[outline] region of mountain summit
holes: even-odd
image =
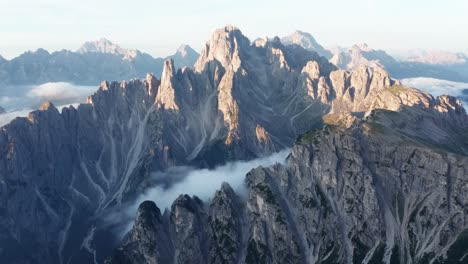
[[[303,48],[317,52],[318,54],[327,58],[331,58],[332,54],[330,51],[322,47],[315,39],[312,35],[306,32],[300,31],[298,30],[287,36],[281,38],[281,42],[286,45],[289,45],[294,44],[302,46]]]
[[[177,69],[182,68],[185,66],[189,67],[193,67],[194,64],[198,58],[199,55],[197,51],[196,51],[188,45],[183,44],[179,47],[174,55],[167,57],[174,60],[174,64]]]
[[[82,45],[76,52],[83,53],[95,52],[100,53],[106,53],[118,55],[121,55],[128,58],[134,58],[136,55],[137,51],[135,50],[128,50],[123,48],[118,45],[113,43],[109,40],[105,38],[100,38],[99,40],[95,41],[88,41],[83,44]]]

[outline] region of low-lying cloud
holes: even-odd
[[[213,169],[196,169],[189,167],[177,167],[161,173],[154,173],[152,176],[154,180],[162,181],[176,177],[175,183],[165,186],[162,184],[148,190],[138,198],[134,210],[142,201],[149,200],[155,201],[159,208],[163,210],[170,207],[174,200],[181,194],[187,194],[191,196],[195,195],[204,200],[210,199],[214,194],[216,190],[220,189],[222,182],[228,182],[236,192],[243,193],[245,175],[251,170],[260,166],[265,167],[284,162],[290,151],[289,149],[271,155],[266,157],[256,159],[249,161],[241,161],[231,162]]]
[[[97,86],[84,86],[76,85],[69,83],[59,82],[57,83],[46,83],[41,85],[21,86],[9,86],[1,87],[0,92],[0,106],[6,110],[6,113],[0,115],[0,127],[8,123],[15,118],[26,116],[31,112],[39,108],[44,102],[49,101],[53,102],[59,110],[65,106],[76,105],[85,101],[88,96],[92,94],[97,90]]]
[[[33,87],[33,88],[28,91],[27,96],[31,98],[40,98],[46,100],[54,101],[71,100],[83,99],[92,94],[96,89],[96,87],[84,86],[79,86],[68,83],[60,82],[58,83],[48,83]]]
[[[407,86],[416,88],[429,93],[434,96],[445,95],[449,95],[456,96],[462,103],[466,110],[468,107],[468,83],[455,82],[437,79],[431,78],[422,78],[410,78],[401,80],[403,84]]]
[[[113,223],[110,225],[121,226],[125,228],[115,228],[120,232],[125,232],[120,234],[121,237],[131,229],[135,216],[138,207],[143,201],[148,200],[154,201],[162,211],[170,207],[177,197],[182,194],[194,195],[205,201],[209,201],[217,190],[219,190],[223,182],[228,182],[236,192],[241,195],[245,194],[244,179],[249,171],[260,166],[267,167],[279,163],[284,163],[291,150],[287,149],[268,156],[248,161],[239,161],[231,162],[213,169],[197,169],[190,167],[175,167],[165,171],[153,173],[152,176],[155,186],[147,190],[135,200],[135,202],[128,206],[125,212],[125,223],[119,224]],[[121,215],[118,217],[109,216],[109,221],[117,219],[122,220]]]

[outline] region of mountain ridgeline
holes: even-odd
[[[332,52],[322,47],[310,34],[301,31],[297,31],[292,34],[282,38],[283,43],[299,45],[306,49],[314,51],[325,57],[340,69],[353,70],[360,66],[365,65],[371,67],[381,67],[386,69],[392,78],[402,79],[405,78],[426,77],[446,80],[458,82],[468,82],[468,59],[464,54],[436,51],[431,53],[423,54],[418,57],[411,57],[406,60],[401,61],[397,60],[382,50],[376,50],[369,47],[365,43],[355,45],[348,49],[343,50],[339,49]]]
[[[137,50],[127,50],[113,43],[106,39],[102,38],[96,41],[90,41],[86,42],[75,52],[67,50],[63,50],[51,53],[43,49],[39,49],[34,52],[27,52],[9,61],[0,57],[0,85],[27,85],[40,84],[50,82],[67,82],[79,85],[98,85],[103,79],[114,80],[128,80],[134,78],[144,78],[148,72],[153,72],[157,77],[161,76],[163,65],[165,59],[161,58],[155,58],[148,54]],[[178,68],[186,67],[192,67],[198,56],[197,52],[187,45],[182,45],[175,54],[166,58],[172,58]]]
[[[458,100],[449,96],[434,97],[414,89],[403,87],[382,68],[361,66],[352,71],[341,70],[317,53],[295,45],[283,45],[279,38],[251,42],[235,27],[227,26],[215,31],[204,47],[193,68],[177,69],[172,58],[164,61],[160,79],[149,73],[144,80],[104,82],[85,104],[59,111],[49,102],[25,118],[17,118],[0,130],[0,249],[0,259],[7,263],[127,263],[428,263],[452,263],[463,262],[466,249],[468,165],[468,122],[466,113]],[[210,202],[182,194],[167,211],[162,212],[153,201],[141,203],[132,229],[121,242],[109,234],[108,213],[119,211],[152,184],[150,173],[181,165],[212,167],[230,160],[251,159],[294,146],[286,164],[252,170],[246,177],[247,198],[236,193],[228,184],[223,184]]]

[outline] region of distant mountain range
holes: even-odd
[[[68,50],[63,50],[51,53],[43,49],[39,49],[34,52],[27,52],[9,61],[0,56],[0,84],[9,85],[21,85],[40,84],[50,82],[68,82],[81,85],[97,85],[103,80],[125,80],[135,78],[144,78],[147,73],[152,73],[157,76],[161,76],[164,60],[168,58],[172,58],[177,68],[193,65],[198,57],[198,53],[190,47],[186,45],[182,45],[175,54],[164,58],[155,58],[148,54],[137,50],[131,50],[125,49],[104,38],[102,38],[97,41],[85,42],[76,52]]]
[[[459,53],[453,53],[442,51],[430,51],[420,52],[419,55],[410,57],[402,61],[397,60],[382,50],[376,50],[371,48],[366,44],[358,44],[348,49],[343,50],[337,49],[333,53],[322,46],[308,33],[297,31],[292,34],[282,38],[283,43],[287,45],[296,44],[306,49],[314,51],[327,58],[334,64],[341,69],[352,70],[362,65],[373,67],[382,67],[386,69],[392,77],[397,79],[421,77],[427,77],[458,82],[468,82],[468,60],[465,54]]]
[[[135,78],[144,78],[147,73],[152,73],[156,76],[161,76],[164,60],[172,57],[176,68],[189,67],[193,66],[199,54],[188,45],[183,45],[172,55],[165,58],[155,58],[148,54],[134,49],[126,49],[104,38],[94,41],[85,42],[77,51],[63,50],[51,53],[43,49],[39,49],[34,52],[26,52],[9,61],[0,56],[0,85],[19,85],[40,84],[48,82],[68,82],[80,85],[97,85],[103,80],[123,80]],[[461,53],[452,53],[444,51],[423,51],[413,52],[411,56],[403,60],[397,60],[382,50],[376,50],[369,47],[365,44],[358,44],[346,49],[325,49],[311,34],[301,31],[296,31],[291,34],[281,38],[281,42],[286,45],[298,45],[308,50],[314,51],[327,59],[341,69],[353,70],[362,65],[385,68],[393,78],[401,79],[405,78],[426,77],[458,82],[468,82],[468,61],[467,56]]]

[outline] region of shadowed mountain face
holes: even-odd
[[[288,259],[298,264],[308,260],[326,261],[328,251],[341,260],[354,258],[354,243],[363,243],[359,258],[381,240],[390,246],[383,253],[387,259],[394,249],[404,255],[408,240],[398,239],[398,225],[379,214],[387,211],[387,205],[380,206],[380,198],[370,196],[355,202],[370,202],[375,223],[389,223],[388,235],[357,231],[373,227],[374,222],[364,223],[361,205],[356,204],[356,213],[348,215],[347,198],[363,197],[361,192],[377,193],[380,189],[374,189],[370,167],[386,145],[378,142],[402,137],[428,155],[439,174],[457,175],[463,183],[466,177],[453,169],[466,167],[466,135],[456,134],[466,127],[466,114],[455,98],[446,96],[436,98],[418,91],[398,86],[383,69],[362,67],[350,72],[338,69],[326,59],[297,45],[284,46],[278,38],[253,44],[236,27],[228,26],[215,31],[206,44],[193,68],[176,69],[172,60],[165,60],[160,80],[149,73],[145,79],[126,82],[103,82],[94,95],[77,108],[65,108],[61,113],[49,102],[26,118],[17,118],[0,130],[0,201],[0,214],[0,245],[8,250],[0,251],[0,258],[15,263],[86,263],[104,260],[119,241],[112,239],[105,221],[111,212],[117,212],[152,183],[149,174],[178,165],[209,167],[231,160],[250,159],[293,146],[298,136],[323,126],[324,122],[350,127],[329,132],[318,149],[324,149],[323,161],[313,163],[315,141],[308,133],[295,148],[286,168],[257,169],[248,175],[246,182],[249,191],[248,202],[241,201],[227,185],[215,195],[210,208],[197,198],[181,196],[167,213],[162,214],[153,203],[142,203],[134,227],[110,262],[164,263],[175,258],[181,263],[206,263],[208,259],[215,259],[214,263],[233,263],[240,259],[250,263],[284,263]],[[410,162],[421,178],[432,170],[417,171],[423,159],[417,156]],[[404,206],[410,206],[409,190],[403,183],[393,191],[403,191]],[[464,227],[459,223],[447,235],[452,242]],[[389,169],[381,178],[403,179],[396,170]],[[369,121],[380,135],[364,137]],[[444,211],[434,226],[439,227],[452,214]],[[434,179],[435,192],[441,195],[444,186]],[[440,157],[448,158],[450,172],[445,171]],[[319,211],[307,211],[298,205],[300,201]],[[346,234],[349,229],[360,236],[354,241]],[[350,177],[356,186],[344,184],[344,177]],[[374,144],[375,149],[365,153],[365,146]],[[397,150],[398,143],[388,145]],[[455,183],[454,177],[450,176],[450,185]],[[373,109],[387,109],[381,113]],[[389,160],[378,160],[386,165]],[[358,223],[361,229],[352,229]],[[371,161],[360,162],[365,157]]]
[[[98,85],[103,79],[112,80],[126,80],[134,78],[144,78],[148,72],[153,72],[157,77],[161,76],[164,60],[163,58],[154,58],[150,55],[136,50],[127,50],[103,38],[94,42],[85,42],[76,53],[66,50],[50,53],[42,49],[32,52],[27,52],[9,61],[0,58],[0,84],[21,85],[40,84],[50,82],[68,82],[81,85]],[[179,49],[174,55],[167,57],[169,58],[173,57],[176,62],[177,67],[193,66],[198,54],[194,50],[187,46],[183,49]]]
[[[433,98],[417,90],[395,86],[380,91],[363,119],[359,119],[347,113],[324,115],[324,120],[329,123],[326,127],[302,135],[297,141],[285,165],[277,164],[270,167],[253,169],[246,177],[247,198],[242,198],[225,183],[209,203],[204,203],[197,198],[181,195],[173,204],[170,210],[162,214],[154,203],[147,201],[141,204],[133,227],[106,263],[368,263],[464,263],[468,250],[466,239],[468,228],[466,207],[468,200],[465,194],[468,189],[468,134],[458,132],[468,127],[468,118],[465,111],[453,97]]]

